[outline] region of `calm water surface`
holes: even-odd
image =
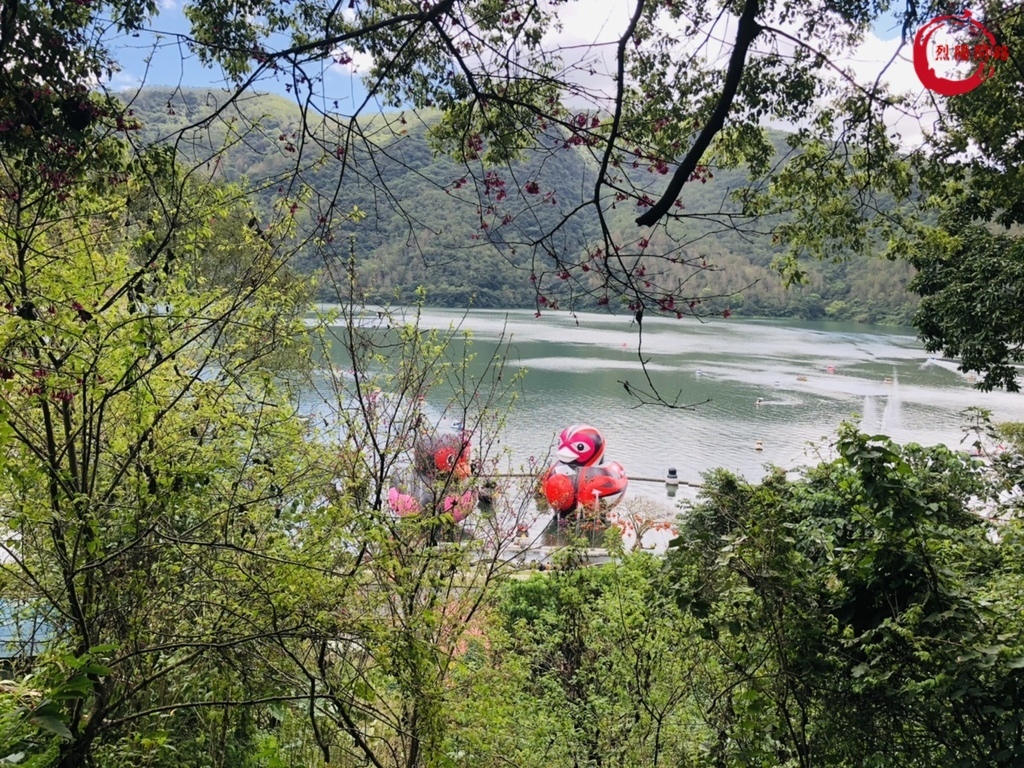
[[[773,320],[645,320],[642,352],[658,390],[670,401],[679,392],[681,403],[700,403],[689,410],[672,410],[653,405],[639,406],[622,385],[646,386],[638,361],[637,328],[629,316],[546,314],[538,320],[531,311],[424,311],[421,326],[444,329],[454,325],[473,332],[474,347],[484,358],[502,338],[511,342],[511,369],[526,368],[520,396],[501,441],[515,464],[547,456],[558,431],[573,423],[586,422],[600,428],[606,439],[606,459],[619,461],[631,477],[664,477],[667,467],[676,467],[682,480],[698,483],[702,472],[722,466],[755,481],[763,476],[767,464],[793,469],[829,455],[828,446],[841,422],[863,414],[865,430],[889,434],[899,441],[958,446],[963,435],[963,410],[971,405],[992,409],[995,421],[1024,420],[1024,395],[977,392],[951,362],[932,359],[909,330],[838,323]],[[665,500],[665,487],[657,483],[631,483],[630,493]],[[438,415],[444,404],[442,393],[432,393],[429,404]]]

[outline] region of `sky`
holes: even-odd
[[[120,35],[114,38],[112,49],[122,69],[109,80],[109,87],[115,90],[134,90],[144,84],[151,87],[174,86],[205,88],[223,88],[231,86],[219,68],[203,66],[196,55],[189,51],[176,35],[188,35],[189,23],[184,14],[181,0],[159,0],[159,15],[149,23],[147,31],[133,35]],[[357,75],[340,67],[333,67],[324,72],[327,87],[335,98],[339,98],[341,111],[362,103],[368,92]],[[259,80],[258,89],[286,96],[290,95],[288,78],[265,75]]]
[[[143,82],[150,86],[224,87],[226,83],[220,70],[205,67],[172,35],[188,33],[188,23],[182,10],[182,0],[160,0],[160,13],[150,24],[151,30],[135,36],[122,36],[115,41],[114,51],[123,68],[108,83],[114,90],[135,89]],[[896,91],[915,94],[922,112],[927,112],[929,101],[913,69],[909,45],[900,50],[900,24],[891,14],[878,21],[865,41],[850,57],[836,62],[843,66],[850,66],[865,80],[885,69],[885,78]],[[562,5],[559,10],[564,20],[563,30],[551,30],[544,42],[552,46],[580,46],[579,50],[612,39],[622,28],[631,0],[580,0]],[[323,70],[324,90],[339,102],[338,108],[341,113],[352,113],[367,96],[357,71],[361,63],[358,59],[348,66],[336,65]],[[891,127],[903,134],[905,145],[918,144],[927,121],[894,114],[888,117]],[[612,86],[607,70],[611,62],[597,60],[592,87],[608,90]],[[289,95],[288,84],[284,78],[264,77],[257,86],[261,90]],[[727,58],[734,27],[723,26],[719,36],[724,40],[719,54],[723,62]],[[602,51],[606,59],[611,56],[611,46],[599,46],[593,50]],[[378,111],[381,107],[371,101],[366,111]],[[602,67],[605,71],[604,83],[600,83]]]

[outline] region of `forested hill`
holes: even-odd
[[[515,227],[484,231],[478,192],[464,166],[433,154],[427,140],[427,124],[409,118],[395,134],[394,125],[374,136],[372,121],[366,131],[375,148],[375,181],[350,172],[338,190],[337,165],[314,162],[328,148],[299,140],[299,110],[294,103],[277,95],[257,95],[225,111],[214,125],[190,133],[178,145],[179,153],[192,162],[206,160],[214,147],[227,147],[216,163],[216,176],[228,180],[244,179],[261,190],[267,211],[281,188],[291,183],[297,158],[303,168],[302,180],[326,196],[336,196],[338,210],[363,209],[368,217],[339,235],[354,234],[363,281],[378,298],[411,297],[418,286],[428,286],[427,302],[431,305],[506,308],[534,306],[535,292],[530,280],[529,249],[503,249],[504,257],[488,244],[488,237],[526,243],[555,226],[568,208],[593,186],[594,166],[576,150],[537,152],[506,174],[508,185],[491,189],[490,201],[500,194],[514,207],[518,193],[511,180],[535,182],[540,193],[531,198],[528,217],[518,217]],[[724,297],[708,304],[727,306],[737,315],[814,318],[909,324],[915,301],[905,288],[912,271],[908,265],[874,258],[807,264],[808,284],[786,290],[770,264],[780,251],[767,232],[719,231],[695,218],[668,235],[688,243],[687,256],[704,257],[712,269],[700,272],[691,284],[693,295]],[[224,96],[199,90],[150,88],[133,97],[132,107],[147,140],[164,137],[210,113]],[[721,211],[727,191],[747,184],[742,171],[719,171],[705,184],[687,184],[681,200],[688,211]],[[577,217],[559,231],[554,246],[577,251],[597,238],[596,222]],[[632,205],[611,212],[610,225],[627,242],[638,238]],[[349,158],[365,160],[366,147],[348,147]],[[302,265],[313,270],[321,261],[310,254]],[[241,117],[230,130],[227,126],[232,115]],[[651,249],[663,243],[652,237]],[[782,134],[772,137],[781,148]],[[390,195],[381,194],[381,179]]]

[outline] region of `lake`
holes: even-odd
[[[793,469],[830,456],[828,446],[841,422],[864,414],[866,431],[886,433],[901,442],[958,446],[963,437],[964,409],[974,405],[992,410],[994,421],[1024,420],[1024,395],[975,391],[953,362],[933,359],[909,329],[825,322],[720,319],[644,319],[643,353],[657,389],[670,401],[680,392],[680,403],[700,403],[686,410],[636,404],[622,385],[647,386],[637,353],[637,327],[629,315],[547,313],[536,319],[532,311],[474,311],[424,310],[421,327],[444,329],[454,324],[473,333],[474,348],[485,357],[502,338],[512,341],[510,368],[526,368],[519,398],[501,440],[514,465],[547,456],[559,431],[572,423],[587,422],[601,430],[606,440],[606,459],[621,462],[630,477],[664,478],[667,469],[675,466],[681,480],[699,484],[701,472],[722,466],[753,481],[762,478],[767,464]],[[668,503],[664,483],[632,482],[628,493]],[[445,397],[437,391],[428,397],[428,412],[440,417]],[[441,420],[442,429],[455,425]],[[681,489],[678,497],[693,496]]]

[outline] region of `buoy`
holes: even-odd
[[[762,451],[763,449],[763,444],[761,440],[757,440],[755,443],[754,448],[755,451]]]
[[[676,468],[669,468],[667,472],[665,483],[670,486],[676,486],[679,484],[679,480]]]

